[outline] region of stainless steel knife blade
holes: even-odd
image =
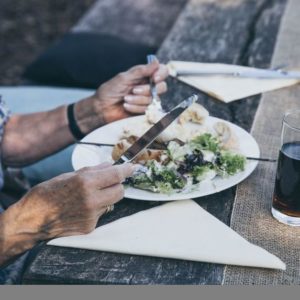
[[[157,138],[176,118],[192,104],[198,100],[198,95],[192,95],[192,96],[183,101],[169,112],[159,121],[155,124],[141,137],[120,157],[120,159],[115,162],[114,165],[120,164],[131,161],[143,150]]]

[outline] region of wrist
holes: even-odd
[[[86,134],[99,127],[105,124],[106,123],[104,117],[103,113],[104,109],[99,102],[99,101],[95,95],[94,95],[87,98],[76,103],[75,102],[74,109],[74,114],[77,125],[82,133]]]

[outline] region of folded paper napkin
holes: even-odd
[[[253,95],[289,86],[299,83],[300,79],[277,79],[255,78],[244,78],[232,76],[227,76],[217,75],[213,76],[205,75],[197,76],[185,75],[183,76],[178,76],[177,78],[181,81],[198,89],[226,103]],[[216,63],[202,63],[179,61],[170,61],[168,64],[169,71],[171,76],[176,77],[176,73],[182,71],[186,72],[191,71],[196,71],[198,70],[212,72],[210,71],[220,72],[225,71],[235,72],[257,70],[254,68],[246,67],[242,66]]]
[[[172,258],[196,261],[257,267],[280,269],[284,270],[286,266],[280,259],[261,248],[250,243],[227,226],[203,209],[195,202],[191,200],[185,200],[183,201],[175,201],[131,215],[95,229],[92,233],[85,235],[67,237],[55,239],[47,243],[50,245],[88,249],[129,254]]]

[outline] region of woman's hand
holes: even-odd
[[[151,98],[149,80],[151,76],[156,84],[158,94],[161,94],[167,91],[167,86],[165,80],[168,75],[168,70],[165,65],[161,65],[158,61],[155,61],[148,65],[139,65],[132,68],[125,72],[119,74],[99,87],[94,95],[87,99],[76,104],[75,109],[76,120],[82,132],[86,133],[101,125],[125,118],[133,114],[140,114],[144,113],[147,107],[151,102]],[[93,113],[88,109],[93,107]]]
[[[127,117],[131,114],[139,113],[143,113],[151,100],[150,96],[149,79],[151,76],[156,81],[158,92],[162,93],[166,91],[166,84],[164,81],[168,73],[166,66],[160,64],[155,60],[152,64],[136,66],[126,72],[120,74],[115,77],[98,88],[95,94],[76,103],[75,108],[75,119],[81,131],[86,134],[103,125],[110,122]],[[50,111],[41,112],[23,115],[13,115],[5,126],[5,131],[1,146],[1,153],[2,159],[7,166],[16,167],[21,167],[35,162],[62,149],[74,141],[74,137],[69,130],[66,105]]]
[[[150,85],[148,84],[150,76],[152,77],[157,86],[158,95],[167,91],[167,86],[164,80],[165,80],[168,75],[168,71],[166,65],[161,65],[156,61],[149,65],[142,65],[136,66],[123,73],[121,73],[109,81],[100,86],[96,93],[99,109],[104,109],[105,114],[104,117],[107,122],[109,122],[127,117],[130,114],[140,114],[144,113],[147,107],[151,102]]]
[[[18,202],[1,215],[0,223],[2,232],[0,238],[0,264],[12,257],[25,251],[34,246],[36,242],[57,237],[85,234],[91,232],[96,226],[98,219],[106,212],[107,207],[117,202],[123,198],[124,190],[122,183],[127,177],[131,176],[134,170],[134,166],[130,164],[126,164],[115,166],[107,164],[94,167],[84,168],[76,172],[64,174],[53,179],[36,186]]]

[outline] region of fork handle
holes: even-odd
[[[157,92],[156,85],[152,77],[151,76],[149,81],[150,85],[150,90],[153,102],[154,101],[158,101],[158,96]],[[151,55],[147,55],[147,63],[150,64],[154,61],[157,60],[156,56],[152,54]]]

